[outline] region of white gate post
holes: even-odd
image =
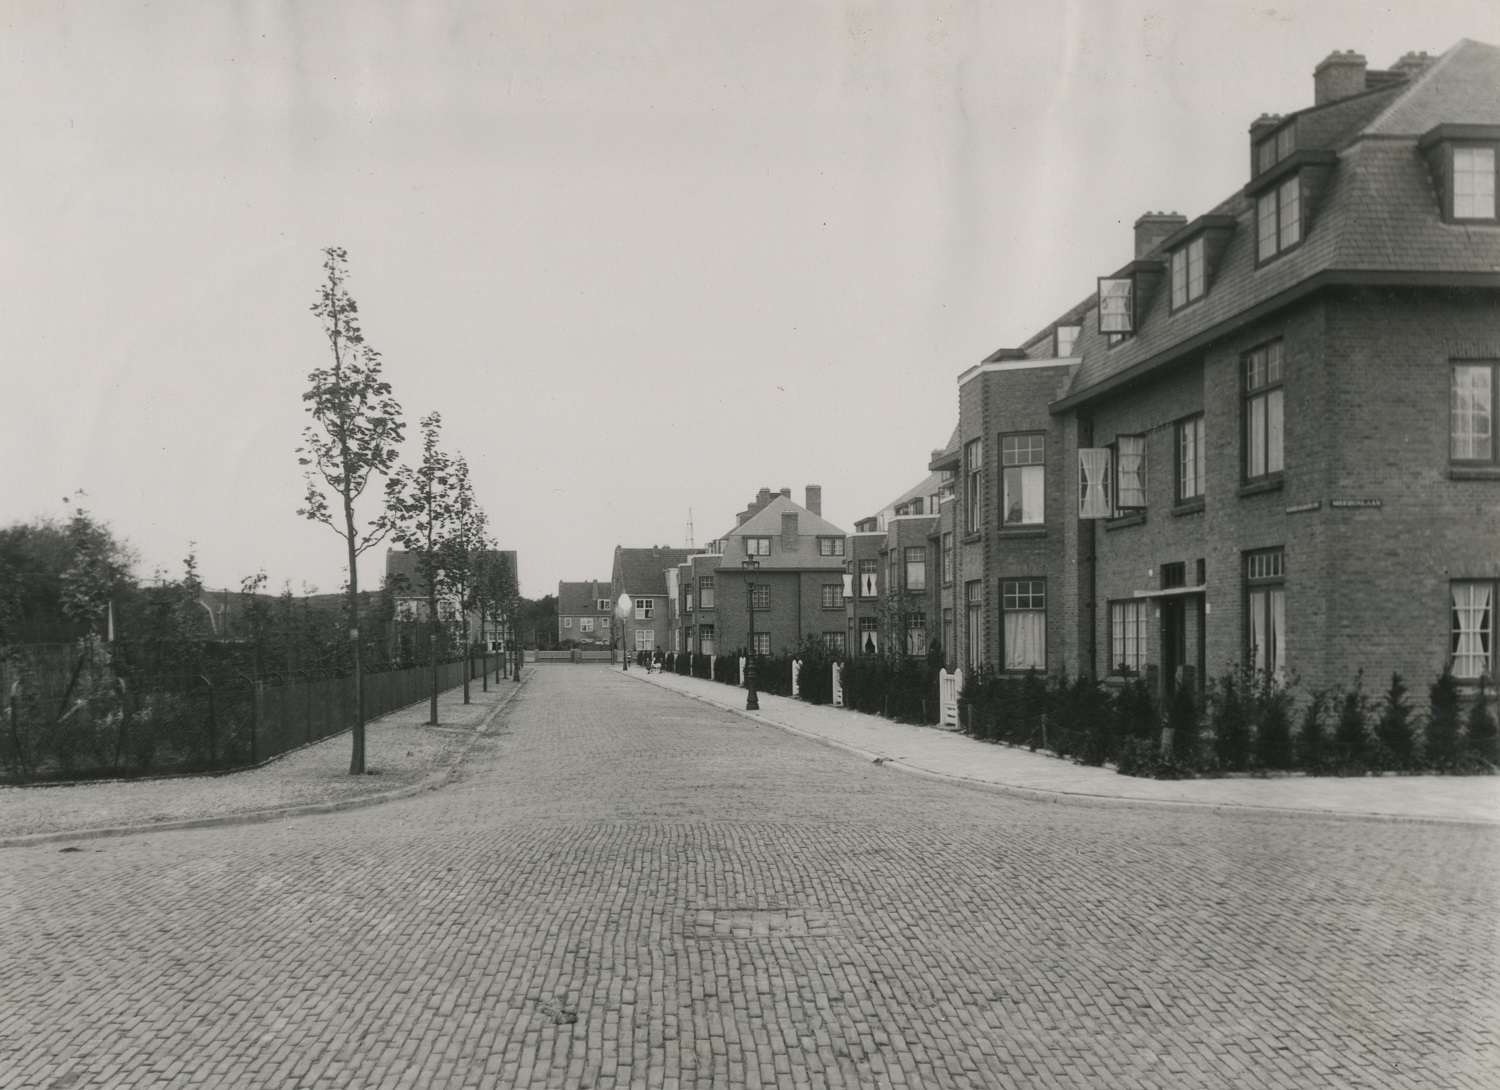
[[[745,677],[746,661],[745,657],[741,656],[738,661],[739,673],[739,684],[742,688],[745,683]]]
[[[791,693],[794,698],[800,696],[800,673],[801,665],[799,659],[793,659],[791,665]]]
[[[840,663],[834,662],[832,666],[832,701],[834,707],[844,707],[844,696],[842,684],[842,672]]]

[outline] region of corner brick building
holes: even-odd
[[[1137,220],[1132,260],[1100,277],[1096,291],[1018,348],[1001,350],[959,377],[959,436],[929,467],[953,472],[955,653],[960,664],[1150,678],[1162,693],[1244,663],[1317,687],[1401,673],[1416,686],[1448,667],[1465,682],[1495,673],[1495,609],[1500,590],[1500,229],[1495,198],[1500,132],[1500,49],[1465,40],[1438,58],[1409,54],[1387,71],[1370,70],[1360,55],[1335,52],[1315,71],[1312,106],[1285,117],[1261,117],[1250,128],[1246,185],[1197,218],[1152,212]]]
[[[612,643],[611,626],[616,597],[610,583],[593,580],[580,582],[560,581],[558,587],[557,622],[557,638],[559,642],[567,640],[588,644],[593,643],[608,645]]]

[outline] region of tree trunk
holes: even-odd
[[[352,502],[346,494],[345,507],[348,552],[349,636],[351,643],[355,718],[352,730],[351,775],[363,775],[366,771],[365,715],[361,641],[359,629],[357,554]]]
[[[470,675],[472,671],[472,650],[470,645],[468,629],[468,616],[461,603],[462,617],[462,634],[465,666],[463,674],[463,703],[467,706],[470,702]]]
[[[430,592],[429,597],[430,622],[429,649],[431,666],[430,725],[439,725],[438,706],[439,679],[438,650],[439,641],[438,628],[439,622],[437,600],[435,592]],[[430,587],[434,580],[429,576]]]

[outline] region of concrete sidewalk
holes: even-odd
[[[372,805],[439,787],[446,782],[473,742],[524,685],[533,668],[526,669],[520,686],[512,679],[491,680],[488,693],[471,681],[471,704],[463,705],[461,686],[439,695],[439,726],[427,726],[429,703],[425,700],[366,723],[366,776],[348,775],[351,740],[347,730],[247,770],[216,775],[88,782],[51,786],[0,787],[0,848],[70,839],[258,821]]]
[[[1037,800],[1097,806],[1147,806],[1371,820],[1500,824],[1500,777],[1378,776],[1354,778],[1282,776],[1262,778],[1245,776],[1164,782],[1119,775],[1113,769],[1088,767],[1059,758],[1009,746],[984,743],[952,731],[898,723],[876,716],[760,693],[760,712],[744,712],[745,690],[695,678],[633,670],[630,675],[762,722],[848,750],[866,759],[916,773]]]

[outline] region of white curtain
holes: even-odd
[[[1146,507],[1145,474],[1145,461],[1146,451],[1145,438],[1141,436],[1119,436],[1118,441],[1118,468],[1117,505],[1122,509],[1137,509]]]
[[[1252,590],[1248,595],[1249,623],[1249,633],[1253,667],[1261,672],[1267,668],[1268,636],[1266,631],[1267,611],[1267,592],[1263,590]]]
[[[1276,389],[1266,395],[1267,425],[1266,458],[1265,471],[1270,472],[1278,472],[1284,469],[1284,390]]]
[[[1489,671],[1492,633],[1492,585],[1487,583],[1459,583],[1452,586],[1453,613],[1452,672],[1455,677],[1463,679],[1476,679]]]
[[[1045,613],[1041,611],[1009,611],[1004,614],[1005,670],[1045,669]]]
[[[1256,397],[1249,401],[1247,475],[1252,478],[1262,476],[1267,472],[1265,436],[1266,398]]]
[[[1268,657],[1269,667],[1276,680],[1281,681],[1284,675],[1285,667],[1285,590],[1273,589],[1270,593],[1270,604],[1271,608]]]
[[[1108,518],[1112,512],[1107,487],[1109,468],[1109,450],[1102,448],[1084,448],[1079,450],[1080,484],[1079,518],[1095,518]]]

